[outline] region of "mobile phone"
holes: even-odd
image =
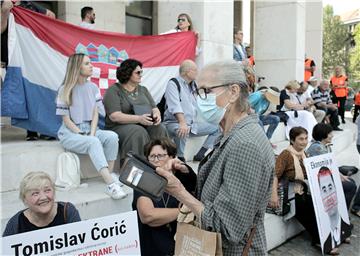
[[[167,180],[163,177],[159,175],[155,172],[155,167],[150,163],[146,160],[135,154],[131,152],[129,152],[120,170],[120,178],[119,178],[121,182],[139,192],[156,200],[160,200],[163,193],[167,184]]]

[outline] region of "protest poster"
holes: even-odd
[[[124,213],[78,222],[38,230],[1,238],[1,255],[22,255],[26,256],[35,255],[51,255],[49,256],[62,255],[93,256],[112,255],[141,255],[136,211],[133,211]]]
[[[314,207],[322,252],[328,252],[333,248],[338,247],[345,239],[351,235],[351,231],[349,218],[344,194],[340,174],[335,159],[332,153],[329,153],[304,159],[304,163],[309,183],[309,187]]]

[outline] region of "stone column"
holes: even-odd
[[[306,2],[306,29],[305,52],[308,57],[314,60],[316,66],[316,70],[314,74],[317,78],[322,78],[322,47],[323,37],[322,39],[323,33],[323,9],[321,0],[314,1],[310,1]]]
[[[177,24],[176,22],[178,14],[183,13],[189,14],[192,19],[195,28],[200,34],[202,52],[196,57],[196,61],[199,67],[210,62],[227,59],[232,59],[233,25],[233,1],[229,0],[228,1],[216,2],[212,2],[208,1],[204,2],[182,2],[158,1],[158,30],[160,34],[174,28]]]
[[[254,40],[254,52],[257,74],[266,78],[262,85],[275,86],[282,90],[287,82],[294,79],[301,81],[303,80],[304,72],[305,35],[305,4],[299,0],[295,0],[291,2],[269,2],[255,1],[255,20],[254,29],[255,33]]]
[[[77,25],[81,22],[81,8],[85,6],[93,7],[96,15],[95,26],[97,30],[100,30],[125,33],[125,13],[126,1],[95,1],[58,1],[58,18],[67,22]]]

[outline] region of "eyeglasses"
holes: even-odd
[[[240,85],[238,86],[241,88],[248,88],[248,85],[246,83],[240,82],[241,83],[235,82],[237,83],[228,83],[220,85],[218,85],[206,88],[201,88],[196,90],[196,91],[200,98],[204,100],[207,99],[207,94],[211,93],[211,89],[227,86],[234,84]]]
[[[223,85],[218,85],[207,88],[201,88],[197,89],[197,93],[201,99],[207,99],[207,94],[211,93],[211,89],[227,86],[231,85],[229,84],[221,84]]]
[[[143,70],[138,70],[140,71],[136,71],[135,74],[140,75],[144,74],[143,73]]]
[[[158,160],[159,161],[165,160],[166,156],[168,156],[168,154],[158,154],[156,155],[149,155],[148,158],[149,161],[155,161],[156,157]]]
[[[179,18],[177,21],[178,23],[181,22],[185,22],[187,20],[183,18]]]

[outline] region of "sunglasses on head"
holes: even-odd
[[[143,73],[143,70],[138,70],[140,71],[136,71],[135,74],[140,75],[144,74]]]
[[[176,21],[179,22],[185,22],[187,20],[183,18],[180,18]]]

